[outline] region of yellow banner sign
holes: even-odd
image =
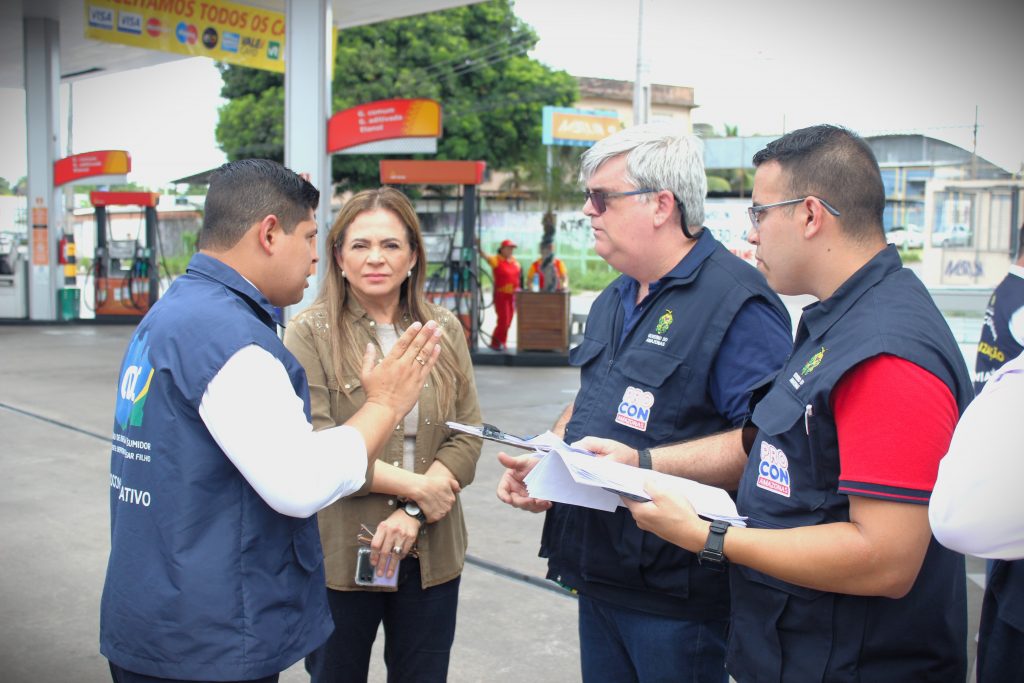
[[[85,36],[91,39],[191,56],[203,56],[234,64],[284,73],[285,17],[282,13],[220,0],[84,0],[85,14]]]
[[[560,112],[556,111],[553,115],[554,138],[564,140],[575,140],[595,142],[622,129],[623,125],[616,117]]]

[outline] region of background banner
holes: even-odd
[[[234,64],[284,73],[285,14],[222,0],[84,0],[85,18],[85,36],[96,40],[191,56],[203,56]]]

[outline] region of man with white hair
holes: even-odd
[[[582,158],[581,179],[586,188],[583,213],[591,219],[596,252],[622,275],[602,292],[591,308],[584,340],[570,355],[570,362],[581,369],[581,386],[575,401],[557,421],[555,431],[571,442],[589,434],[614,439],[640,450],[633,465],[651,468],[647,447],[728,431],[736,438],[749,410],[750,386],[781,368],[792,342],[788,312],[757,271],[730,253],[703,227],[706,184],[701,141],[662,123],[630,127],[596,143]],[[729,581],[719,567],[700,566],[695,555],[639,529],[624,507],[612,513],[531,498],[522,481],[535,460],[499,455],[507,469],[498,487],[499,498],[510,505],[537,512],[547,510],[540,553],[549,560],[549,578],[579,593],[579,627],[583,681],[725,681],[725,637],[729,607]]]

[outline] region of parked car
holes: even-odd
[[[923,247],[924,241],[923,230],[918,226],[913,224],[909,224],[905,226],[898,226],[891,229],[887,232],[887,241],[902,249],[918,249]]]
[[[968,226],[962,225],[954,225],[944,230],[932,232],[932,245],[944,247],[961,247],[970,245],[972,238],[972,231]]]

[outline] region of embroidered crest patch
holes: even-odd
[[[819,352],[818,352],[808,360],[801,370],[800,374],[803,376],[807,376],[817,368],[822,361],[823,357],[826,352],[826,348],[822,346]]]
[[[657,325],[655,331],[657,334],[662,335],[666,333],[674,321],[673,314],[671,310],[666,309],[666,312],[660,317]]]

